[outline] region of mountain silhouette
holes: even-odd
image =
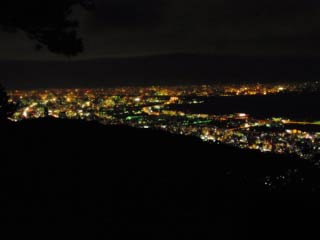
[[[261,232],[267,230],[266,235],[278,234],[283,236],[304,234],[303,224],[312,228],[312,222],[307,216],[316,215],[318,200],[316,193],[320,184],[319,169],[310,163],[291,156],[277,155],[243,150],[220,144],[207,144],[196,138],[174,135],[164,132],[146,129],[137,129],[121,126],[105,126],[98,123],[72,120],[40,119],[2,125],[0,129],[3,141],[1,148],[1,222],[7,226],[3,233],[14,239],[25,237],[48,239],[123,239],[131,238],[148,239],[211,239],[217,237],[224,239],[253,238]]]

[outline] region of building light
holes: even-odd
[[[239,113],[238,116],[241,117],[246,117],[248,115],[245,113]]]

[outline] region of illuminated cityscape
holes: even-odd
[[[3,240],[19,239],[64,240],[123,240],[135,238],[142,240],[165,240],[258,239],[262,237],[285,239],[316,239],[319,234],[320,190],[320,0],[115,0],[3,0],[0,9],[0,179],[1,235]]]
[[[313,83],[281,84],[215,85],[160,87],[123,87],[103,89],[60,89],[21,91],[17,90],[10,92],[12,101],[19,102],[19,108],[12,120],[17,121],[29,119],[49,117],[67,119],[79,119],[91,121],[98,121],[104,124],[121,125],[143,128],[161,129],[170,133],[195,136],[200,138],[204,141],[229,144],[237,147],[275,153],[297,155],[304,159],[313,159],[315,155],[320,154],[320,122],[315,120],[303,120],[291,119],[279,116],[260,118],[245,112],[233,112],[228,114],[193,112],[189,111],[188,106],[200,105],[207,102],[210,97],[265,96],[288,94],[298,94],[304,92],[318,93],[320,85],[317,81]]]

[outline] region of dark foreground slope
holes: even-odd
[[[311,232],[314,221],[307,221],[316,213],[318,202],[315,194],[310,193],[317,191],[320,184],[320,171],[307,162],[283,156],[244,151],[221,145],[206,144],[197,139],[171,135],[161,132],[120,127],[115,127],[77,121],[40,120],[8,125],[1,128],[1,136],[4,141],[1,147],[1,223],[9,225],[6,231],[12,239],[31,237],[45,239],[125,239],[137,237],[141,239],[211,239],[218,237],[223,239],[256,238],[261,231],[266,231],[271,237],[273,233],[286,235],[306,234]],[[308,232],[303,227],[308,224]]]

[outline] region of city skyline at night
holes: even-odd
[[[209,240],[277,238],[317,239],[320,210],[320,0],[1,0],[0,11],[0,222],[2,239],[81,240],[124,240],[134,238],[141,240]]]
[[[307,93],[318,94],[320,87],[320,82],[307,83],[249,84],[244,85],[228,84],[189,86],[177,86],[125,87],[102,89],[72,89],[32,90],[28,91],[18,90],[9,92],[13,101],[20,103],[19,108],[11,119],[16,121],[49,117],[65,119],[80,119],[88,121],[96,121],[108,125],[127,125],[133,127],[159,129],[175,134],[192,135],[209,142],[219,142],[242,148],[282,154],[293,154],[307,160],[313,159],[320,151],[320,121],[315,117],[305,116],[304,118],[293,112],[290,116],[286,116],[284,108],[282,115],[278,113],[274,115],[258,116],[254,113],[241,112],[241,107],[237,113],[226,107],[226,113],[220,113],[212,107],[212,113],[198,111],[194,112],[190,111],[190,106],[199,106],[209,101],[211,97],[232,98],[234,102],[241,101],[242,96],[253,97],[250,104],[254,106],[255,96],[280,96],[284,98],[291,94],[299,95]]]

